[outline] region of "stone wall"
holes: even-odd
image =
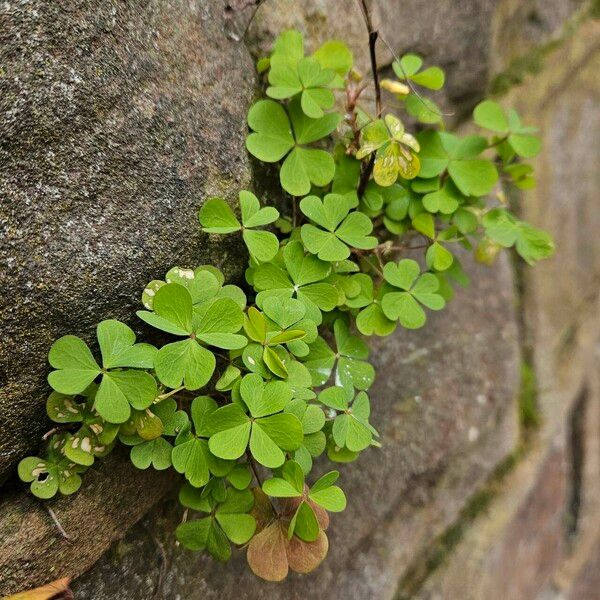
[[[359,467],[342,466],[342,477],[350,499],[347,511],[333,519],[330,556],[314,574],[276,585],[259,582],[248,572],[242,551],[226,567],[175,547],[172,533],[182,513],[168,492],[172,479],[135,471],[119,453],[86,476],[80,494],[49,503],[72,540],[63,539],[46,510],[10,478],[0,493],[0,595],[64,576],[77,577],[74,597],[95,600],[242,598],[459,599],[595,599],[600,568],[600,342],[599,144],[598,79],[600,36],[597,5],[581,0],[380,0],[373,5],[383,36],[396,51],[416,50],[447,69],[449,85],[442,102],[459,125],[488,89],[541,128],[545,149],[536,162],[540,183],[522,205],[526,217],[556,235],[557,256],[533,270],[512,267],[506,258],[490,269],[468,263],[475,284],[419,332],[402,333],[375,344],[379,376],[373,389],[375,425],[383,432],[384,448],[362,456]],[[97,318],[128,318],[144,283],[174,263],[218,262],[234,280],[240,274],[237,246],[213,247],[198,233],[195,214],[203,199],[214,192],[232,198],[240,186],[252,183],[252,167],[243,149],[245,114],[256,90],[251,57],[262,54],[282,27],[302,28],[311,46],[336,35],[350,43],[362,67],[368,65],[364,27],[354,0],[269,0],[259,9],[244,42],[239,40],[253,9],[242,0],[8,1],[0,5],[0,133],[0,221],[5,229],[2,239],[2,343],[0,350],[0,478],[9,477],[16,461],[36,445],[47,424],[43,420],[45,354],[53,338],[70,331],[91,340]],[[383,47],[378,58],[384,70],[392,57]],[[521,386],[519,371],[531,374]]]

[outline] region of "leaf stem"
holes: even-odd
[[[497,140],[496,142],[492,143],[488,143],[487,148],[488,149],[493,148],[501,144],[507,140],[509,136],[509,134],[507,134]]]
[[[185,389],[185,386],[181,386],[175,389],[174,389],[167,393],[159,395],[157,398],[161,400],[162,400],[166,399],[179,392]]]
[[[258,472],[256,462],[252,456],[249,451],[246,451],[246,455],[251,469],[259,487],[262,489],[262,480]],[[279,513],[273,502],[271,498],[267,496],[272,508],[275,515],[279,515]]]
[[[373,27],[371,16],[371,12],[366,0],[357,0],[368,32],[369,40],[369,48],[371,67],[375,92],[375,98],[377,118],[381,117],[382,109],[381,90],[379,80],[378,68],[376,54],[376,43],[379,36],[378,30]],[[374,155],[371,155],[368,164],[362,169],[358,189],[358,195],[360,199],[363,195],[367,184],[372,174],[375,160]]]

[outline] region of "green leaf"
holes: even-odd
[[[348,394],[347,390],[339,386],[335,386],[333,387],[327,388],[320,392],[318,398],[319,401],[326,406],[333,408],[340,411],[345,411],[348,407]]]
[[[263,310],[266,316],[268,317],[284,331],[299,322],[306,315],[306,307],[301,301],[290,298],[270,297],[263,300]]]
[[[238,304],[229,298],[220,298],[196,311],[195,318],[195,331],[196,339],[216,347],[227,349],[241,349],[248,343],[245,336],[236,334],[242,327],[244,320],[243,313]]]
[[[252,538],[256,529],[256,521],[250,514],[233,514],[225,513],[222,508],[216,514],[216,520],[219,524],[229,539],[236,544],[244,544]],[[232,492],[238,490],[229,490]]]
[[[452,214],[458,209],[459,205],[463,200],[463,197],[456,188],[450,181],[447,181],[440,190],[426,194],[423,198],[423,205],[427,211],[433,213]]]
[[[83,392],[88,386],[100,373],[100,369],[88,347],[82,339],[72,335],[67,335],[58,339],[51,347],[49,354],[49,363],[57,370],[50,373],[47,380],[55,390],[64,394],[77,394]]]
[[[262,358],[264,362],[268,368],[271,372],[279,377],[286,379],[288,374],[285,364],[274,349],[270,347],[265,347],[263,353]]]
[[[104,320],[97,325],[97,336],[102,356],[104,368],[132,367],[143,368],[152,368],[154,357],[158,350],[149,344],[135,344],[136,334],[126,325],[116,320]]]
[[[289,528],[288,537],[291,538],[293,533],[301,539],[307,542],[312,542],[316,541],[320,533],[320,529],[318,521],[312,507],[306,502],[301,502],[290,524]]]
[[[332,180],[335,170],[335,164],[330,154],[324,150],[296,147],[287,157],[280,171],[280,179],[282,187],[290,194],[294,196],[303,196],[310,191],[311,183],[319,187],[324,186]]]
[[[251,422],[249,418],[238,404],[231,404],[218,409],[210,415],[209,422],[210,429],[213,433],[209,440],[209,447],[211,452],[220,458],[229,459],[236,459],[242,456],[247,448],[252,426]]]
[[[333,437],[337,445],[341,447],[345,447],[354,452],[359,452],[370,446],[372,435],[367,426],[360,422],[352,416],[348,414],[342,414],[335,418],[332,430]]]
[[[330,182],[335,172],[335,164],[330,154],[322,150],[301,147],[329,135],[337,126],[341,117],[333,112],[318,119],[311,119],[304,114],[299,102],[294,101],[289,105],[290,118],[281,105],[271,100],[263,100],[256,103],[250,110],[248,117],[249,126],[255,131],[246,138],[246,145],[249,152],[264,162],[277,162],[288,154],[280,170],[280,178],[283,188],[292,195],[301,196],[307,194],[310,190],[311,183],[318,186],[323,186]]]
[[[458,160],[450,162],[448,168],[448,172],[455,184],[462,193],[467,196],[483,196],[489,193],[498,181],[498,173],[493,163],[489,160],[477,159],[469,160]]]
[[[253,456],[258,462],[269,468],[277,468],[283,464],[285,456],[282,450],[293,451],[301,446],[303,438],[302,425],[294,414],[277,414],[257,419],[253,425],[250,440],[250,449]]]
[[[127,370],[125,371],[113,371],[104,373],[95,400],[95,407],[101,417],[112,423],[123,423],[128,420],[132,407],[139,410],[144,409],[151,405],[157,394],[156,380],[150,374],[139,371]]]
[[[339,75],[343,77],[349,72],[353,64],[353,57],[352,53],[348,47],[344,42],[337,40],[329,40],[324,43],[314,52],[313,56],[324,69],[330,69],[334,71]]]
[[[173,389],[184,385],[186,389],[191,390],[199,389],[209,381],[215,369],[216,361],[213,353],[201,346],[192,338],[168,344],[162,347],[157,354],[155,361],[156,375],[163,384]]]
[[[181,441],[177,438],[175,446],[172,451],[171,458],[173,466],[177,472],[183,474],[192,486],[199,487],[205,486],[210,477],[208,464],[209,458],[209,450],[207,441],[192,436]]]
[[[183,429],[188,422],[188,417],[186,412],[177,409],[177,401],[172,398],[168,398],[156,404],[152,405],[151,410],[161,421],[163,428],[163,434],[169,436],[175,436]]]
[[[533,135],[513,133],[508,137],[508,142],[517,155],[524,158],[532,158],[538,155],[541,150],[542,144],[540,139]]]
[[[154,327],[172,334],[182,336],[188,336],[192,331],[192,311],[193,309],[192,298],[189,291],[182,285],[175,283],[169,283],[159,288],[154,297],[153,304],[153,313],[145,311],[138,311],[137,315],[143,320]]]
[[[263,491],[268,495],[274,497],[282,497],[289,498],[302,496],[304,489],[304,474],[299,464],[294,461],[287,461],[281,469],[281,476],[272,478],[265,481],[262,486]]]
[[[315,196],[309,196],[300,201],[300,208],[305,215],[323,229],[310,224],[303,225],[301,229],[302,241],[311,253],[318,255],[319,259],[329,262],[344,260],[351,254],[348,246],[364,249],[374,248],[377,244],[377,238],[368,235],[372,232],[372,222],[366,215],[356,212],[348,214],[352,204],[348,196],[336,194],[327,194],[323,200]]]
[[[208,233],[223,234],[231,233],[240,230],[241,226],[239,222],[228,203],[224,200],[219,198],[212,198],[207,200],[201,208],[199,214],[200,222],[204,231]]]
[[[258,198],[249,191],[243,190],[239,192],[239,197],[242,219],[242,223],[245,228],[252,228],[267,225],[276,221],[279,217],[279,212],[273,207],[261,207]]]
[[[395,60],[392,66],[395,73],[400,79],[404,79],[417,73],[423,64],[423,61],[421,57],[415,54],[407,54],[401,57],[400,61]]]
[[[176,530],[176,537],[181,544],[188,549],[196,551],[205,549],[207,546],[209,534],[212,528],[212,520],[209,516],[201,519],[186,522],[179,525]]]
[[[443,70],[438,67],[430,67],[411,76],[410,79],[419,85],[434,90],[439,90],[444,86],[445,78]]]
[[[500,133],[507,133],[510,128],[504,109],[496,102],[489,100],[484,100],[477,105],[474,110],[473,115],[475,123],[481,127]]]
[[[330,512],[340,512],[344,510],[346,506],[346,498],[344,492],[338,486],[332,486],[328,488],[317,492],[310,491],[309,498],[323,508]]]
[[[426,256],[426,261],[428,266],[432,267],[438,271],[445,271],[451,266],[454,260],[453,256],[443,245],[436,241],[427,249]]]
[[[240,387],[241,396],[253,417],[257,418],[276,413],[282,410],[291,399],[292,395],[290,387],[284,381],[277,381],[265,383],[259,375],[253,373],[245,376],[242,380]]]
[[[425,324],[426,316],[420,304],[424,305],[433,310],[440,310],[445,304],[443,297],[438,293],[439,281],[432,273],[420,274],[420,267],[416,261],[409,259],[403,259],[398,263],[388,262],[384,268],[384,278],[392,286],[399,288],[403,292],[389,291],[383,297],[381,306],[386,317],[392,320],[399,320],[401,325],[406,328],[413,329],[421,327]]]
[[[263,162],[276,162],[282,159],[294,146],[295,142],[288,117],[283,107],[273,100],[260,100],[252,106],[248,114],[248,123],[253,132],[246,139],[246,146],[249,152]]]
[[[368,358],[369,353],[368,346],[361,340],[358,337],[350,335],[348,326],[343,320],[339,319],[334,324],[334,333],[338,354],[338,363],[336,373],[336,385],[341,385],[346,388],[354,388],[362,390],[368,389],[372,384],[375,376],[375,372],[373,366],[364,360]]]
[[[155,470],[165,470],[171,466],[171,454],[172,448],[171,444],[161,437],[155,439],[132,447],[130,455],[132,463],[139,469],[146,469],[152,465]]]
[[[240,377],[241,373],[240,369],[235,366],[230,364],[226,368],[215,385],[215,389],[218,391],[230,391],[235,383]]]
[[[309,345],[310,350],[308,355],[303,358],[304,363],[311,375],[314,386],[322,386],[329,380],[336,358],[335,354],[324,339],[319,336],[315,342]]]
[[[443,117],[441,109],[434,101],[429,98],[420,97],[413,93],[410,93],[405,99],[405,106],[407,113],[416,118],[422,123],[429,124],[440,123],[443,121]]]
[[[46,403],[46,410],[48,415],[54,422],[61,423],[73,423],[83,421],[84,417],[85,405],[74,401],[73,395],[68,395],[53,391],[50,395]]]
[[[244,329],[251,340],[261,343],[265,341],[267,332],[266,327],[266,322],[263,314],[259,310],[254,307],[249,307],[244,320]]]
[[[52,497],[57,493],[59,486],[58,473],[56,467],[47,461],[36,457],[26,457],[19,462],[18,469],[18,474],[21,480],[32,483],[30,487],[32,493],[39,498],[44,499],[48,499]]]
[[[63,449],[64,455],[71,461],[79,465],[90,466],[94,463],[95,448],[98,443],[96,438],[92,431],[84,426],[73,435],[69,434],[67,435]]]
[[[371,335],[386,336],[391,334],[396,328],[396,323],[385,316],[380,304],[372,303],[361,311],[357,316],[356,323],[358,330],[364,335]]]
[[[250,484],[252,480],[252,473],[246,465],[238,464],[232,470],[227,476],[228,480],[235,489],[242,490],[247,489]]]

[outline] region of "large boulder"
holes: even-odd
[[[231,37],[225,2],[182,2],[178,0],[110,2],[99,1],[81,2],[36,0],[27,3],[8,1],[0,6],[0,159],[1,287],[0,404],[0,480],[20,457],[35,448],[46,425],[44,401],[48,391],[46,354],[53,340],[70,332],[93,342],[96,321],[116,317],[137,325],[132,317],[144,285],[176,264],[195,265],[209,262],[224,267],[229,275],[238,275],[243,261],[236,241],[213,244],[198,232],[197,211],[205,197],[218,193],[230,198],[250,182],[250,168],[244,145],[246,112],[254,93],[254,68],[245,46]]]

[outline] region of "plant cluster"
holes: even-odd
[[[134,330],[117,320],[104,320],[97,326],[98,357],[81,338],[67,335],[56,341],[49,352],[51,393],[46,410],[60,430],[49,438],[46,455],[22,459],[18,473],[40,499],[77,491],[82,473],[120,443],[130,448],[131,461],[138,469],[175,470],[183,481],[178,500],[195,515],[178,525],[176,537],[187,549],[205,550],[218,560],[228,560],[232,545],[246,546],[249,565],[257,575],[271,581],[285,578],[289,569],[303,574],[316,568],[327,554],[329,513],[344,510],[347,501],[334,470],[315,478],[312,463],[322,455],[339,464],[355,460],[363,450],[379,445],[379,433],[371,423],[369,390],[376,376],[363,335],[388,336],[398,328],[422,328],[429,312],[442,310],[453,294],[453,285],[468,283],[455,249],[472,250],[478,260],[490,264],[501,248],[513,247],[529,264],[552,254],[551,237],[519,219],[504,202],[487,199],[502,178],[525,190],[534,184],[531,166],[522,161],[539,152],[539,141],[516,114],[487,99],[476,107],[473,120],[487,135],[456,135],[445,130],[442,114],[433,101],[421,98],[416,88],[440,89],[445,75],[439,67],[422,68],[422,59],[410,53],[392,64],[398,79],[376,82],[378,98],[382,87],[394,95],[419,133],[409,133],[401,119],[377,103],[375,115],[364,100],[370,83],[353,68],[353,55],[343,42],[329,41],[307,57],[301,33],[286,30],[276,41],[271,56],[258,62],[268,95],[249,108],[247,149],[257,160],[276,164],[287,205],[282,214],[273,206],[264,206],[251,191],[239,192],[239,210],[220,197],[207,200],[199,211],[200,226],[208,234],[241,236],[249,255],[245,289],[228,283],[215,266],[176,267],[144,288],[139,318],[169,338],[160,348],[136,340]]]

